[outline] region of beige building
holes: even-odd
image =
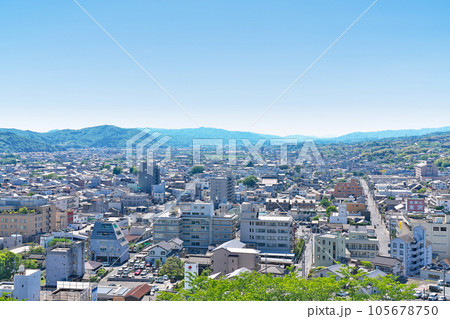
[[[432,243],[433,253],[437,253],[440,259],[450,258],[450,217],[446,216],[444,217],[435,217],[431,220],[427,219],[414,219],[410,218],[410,222],[412,227],[420,226],[424,228],[426,232],[426,239]]]
[[[6,210],[0,213],[0,236],[8,237],[14,234],[18,234],[22,235],[25,241],[31,241],[35,239],[33,237],[39,234],[55,231],[61,223],[64,224],[63,218],[59,218],[55,205],[45,205],[37,207],[28,207],[28,213],[24,214],[19,214],[16,208],[14,211]]]
[[[236,240],[231,241],[223,244],[213,250],[211,258],[211,265],[212,273],[214,274],[218,273],[227,274],[231,273],[236,270],[244,267],[250,270],[258,270],[260,266],[260,260],[259,251],[254,249],[246,248],[244,244]]]

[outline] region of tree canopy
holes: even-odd
[[[116,175],[118,175],[122,173],[123,169],[123,168],[119,166],[115,166],[113,170],[113,174]]]
[[[245,178],[241,181],[245,186],[250,187],[250,188],[255,186],[257,184],[258,180],[256,176],[252,175],[249,176]]]
[[[283,277],[275,277],[269,274],[261,274],[254,271],[240,274],[232,279],[226,279],[222,278],[215,280],[205,276],[199,276],[193,280],[191,289],[180,289],[177,293],[163,292],[158,296],[158,300],[191,301],[317,301],[340,300],[406,300],[413,299],[415,285],[409,285],[398,283],[391,274],[384,277],[372,278],[363,277],[361,272],[357,272],[352,275],[345,275],[340,279],[334,276],[308,279],[300,278],[297,272],[292,272]],[[344,291],[350,294],[346,297],[341,297],[337,295]]]
[[[8,249],[4,249],[0,251],[0,280],[9,280],[13,274],[18,268],[21,263],[22,263],[22,259],[21,255],[17,254],[14,254],[13,252],[6,250]]]
[[[173,257],[169,257],[159,271],[159,275],[166,275],[170,277],[174,277],[179,280],[183,278],[184,276],[184,263],[177,257],[171,256]]]
[[[205,168],[204,167],[204,166],[197,165],[197,166],[192,167],[191,171],[190,172],[191,176],[192,175],[199,173],[203,173]]]

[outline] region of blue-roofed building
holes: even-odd
[[[115,222],[97,221],[94,225],[91,236],[91,259],[109,264],[121,264],[129,259],[128,246],[128,242],[120,228]]]

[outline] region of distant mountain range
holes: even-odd
[[[0,129],[0,152],[56,151],[71,148],[106,147],[126,147],[126,141],[139,133],[142,129],[132,128],[122,128],[110,125],[104,125],[76,130],[71,129],[55,130],[44,133],[35,132],[27,130],[9,129]],[[228,144],[228,140],[233,139],[239,140],[248,138],[253,144],[259,139],[282,138],[295,138],[300,141],[311,138],[320,143],[349,143],[388,138],[396,138],[414,136],[421,136],[432,133],[445,132],[450,132],[450,126],[438,128],[428,128],[413,130],[390,130],[374,132],[356,132],[333,138],[319,138],[311,136],[293,135],[283,137],[274,135],[269,135],[247,132],[231,131],[220,129],[203,127],[190,129],[151,129],[151,133],[156,132],[171,138],[166,144],[174,146],[191,146],[193,139],[224,139],[224,145]]]

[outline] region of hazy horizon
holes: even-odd
[[[97,125],[83,127],[75,128],[51,129],[46,131],[29,130],[38,133],[48,133],[52,131],[67,130],[77,130],[101,126],[114,126],[125,129],[142,129],[147,128],[156,130],[161,129],[165,130],[168,129],[181,129],[179,130],[188,129],[192,129],[203,128],[224,130],[238,132],[244,132],[257,134],[261,134],[274,135],[282,137],[293,136],[308,136],[325,139],[326,138],[334,138],[338,137],[352,133],[374,133],[384,131],[414,130],[430,129],[434,130],[435,129],[437,130],[448,126],[450,125],[439,127],[433,127],[411,128],[391,129],[375,131],[350,131],[346,133],[332,136],[328,135],[319,136],[310,134],[287,134],[289,135],[263,133],[249,130],[228,130],[224,128],[201,126],[203,127],[187,127],[175,128],[153,127],[124,127],[111,124],[101,124]],[[11,127],[1,127],[0,129],[15,129],[24,130],[19,128]]]

